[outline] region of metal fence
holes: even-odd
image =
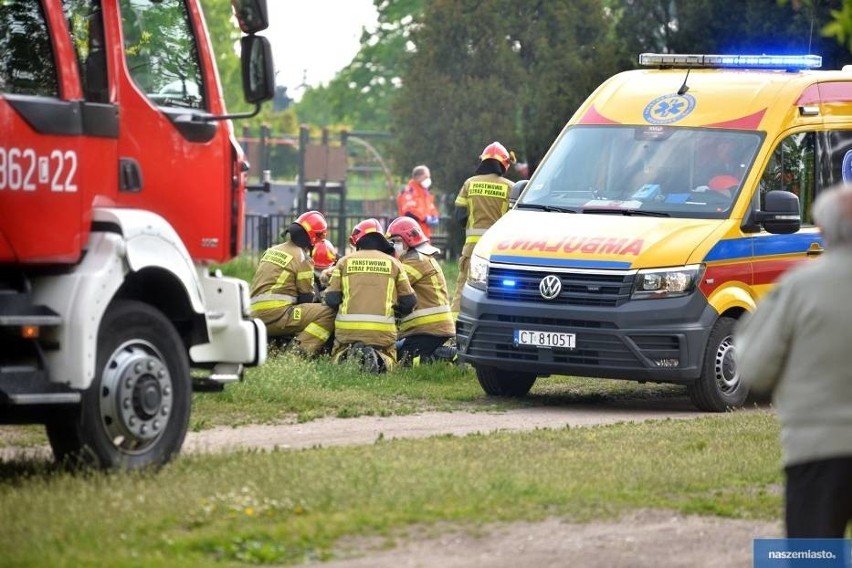
[[[245,218],[244,253],[257,258],[268,248],[282,241],[282,233],[298,215],[294,214],[271,214],[267,215],[247,214]],[[329,240],[341,251],[345,251],[349,236],[355,225],[364,219],[365,215],[351,215],[333,214],[326,217],[329,224]],[[441,217],[438,225],[432,228],[431,242],[442,251],[443,259],[456,259],[461,249],[456,245],[449,229],[452,221],[450,217]],[[393,217],[381,216],[375,216],[386,227]]]

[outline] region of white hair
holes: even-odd
[[[820,227],[825,244],[829,247],[852,247],[852,185],[841,185],[821,192],[814,203],[812,212],[816,224]]]
[[[413,168],[411,176],[414,180],[425,175],[428,176],[429,174],[429,168],[425,165],[418,165]]]

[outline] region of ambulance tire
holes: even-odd
[[[502,397],[524,397],[530,390],[538,377],[534,374],[515,371],[507,371],[499,369],[495,367],[480,365],[476,365],[475,369],[478,381],[485,393],[491,396]]]
[[[734,356],[733,329],[737,319],[724,316],[718,319],[709,336],[701,375],[699,379],[688,385],[688,392],[691,400],[698,409],[709,412],[721,412],[743,406],[748,396],[748,387],[741,379],[737,370]]]
[[[106,311],[99,329],[94,380],[83,396],[79,412],[47,423],[47,433],[57,461],[69,468],[93,467],[109,470],[136,470],[164,465],[179,453],[187,431],[192,401],[192,387],[187,351],[172,323],[156,308],[138,301],[122,300],[113,303]]]

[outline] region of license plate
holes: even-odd
[[[572,333],[554,332],[523,330],[514,330],[514,346],[524,345],[551,348],[574,349],[576,342],[576,335]]]

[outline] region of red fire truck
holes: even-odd
[[[247,284],[210,268],[237,255],[242,244],[246,162],[228,119],[252,116],[274,91],[269,40],[256,34],[267,26],[266,0],[231,0],[243,36],[240,42],[244,91],[255,112],[228,116],[213,53],[199,0],[5,0],[0,3],[0,424],[44,423],[56,459],[111,469],[134,469],[165,463],[179,452],[187,430],[193,388],[215,388],[241,379],[245,367],[261,365],[267,356],[264,325],[250,317]]]

